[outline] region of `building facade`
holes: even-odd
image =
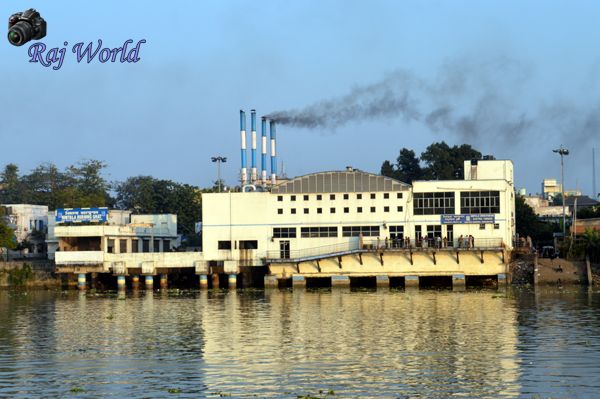
[[[510,251],[515,230],[513,165],[511,161],[501,160],[465,160],[464,179],[448,181],[416,181],[411,185],[386,177],[355,170],[316,173],[291,179],[264,190],[203,194],[203,252],[205,262],[223,262],[226,272],[244,266],[269,265],[273,274],[364,273],[380,272],[393,273],[438,273],[442,264],[448,273],[496,274],[505,272],[505,251]],[[388,251],[385,262],[383,256],[342,258],[331,254],[359,252],[367,249]],[[465,259],[457,266],[458,257],[451,249],[482,249],[481,256]],[[433,262],[421,254],[444,249],[448,257],[433,255]],[[410,260],[400,250],[410,251]],[[485,261],[490,267],[477,267]],[[488,249],[495,253],[483,254]]]
[[[31,254],[38,254],[45,253],[45,247],[44,243],[48,222],[48,207],[42,205],[20,204],[2,204],[1,206],[6,210],[4,218],[10,228],[14,230],[17,244],[27,243],[27,252]]]
[[[58,273],[111,273],[117,275],[153,275],[167,272],[168,268],[195,267],[195,262],[202,258],[201,253],[174,252],[174,248],[179,245],[179,238],[177,234],[177,216],[172,214],[152,215],[135,215],[129,211],[107,210],[106,217],[97,222],[75,223],[63,222],[56,211],[49,213],[48,238],[49,258],[54,259]]]

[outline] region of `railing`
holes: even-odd
[[[350,252],[363,252],[383,250],[385,251],[404,250],[422,251],[431,250],[491,250],[504,248],[505,246],[501,238],[472,238],[465,237],[452,240],[440,240],[424,238],[415,242],[411,240],[406,240],[376,239],[371,238],[317,247],[295,250],[271,250],[266,252],[266,259],[276,260],[288,259],[292,260],[304,259],[312,257],[329,256],[333,256]]]
[[[297,250],[273,250],[267,251],[266,256],[267,259],[296,259],[331,254],[360,250],[358,241],[350,241],[348,242],[335,244]]]
[[[453,239],[453,240],[430,238],[425,237],[417,241],[406,239],[400,239],[396,240],[390,239],[363,239],[361,249],[367,250],[382,249],[392,250],[397,249],[485,249],[504,248],[505,246],[501,238],[472,238],[466,237]]]

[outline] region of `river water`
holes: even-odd
[[[69,292],[0,292],[0,397],[21,398],[166,398],[243,397],[294,398],[305,396],[336,398],[356,397],[363,398],[600,398],[600,293],[574,289],[535,291],[522,290],[496,291],[353,291],[341,289],[309,291],[249,290],[141,292],[124,295]]]

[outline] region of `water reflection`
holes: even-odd
[[[290,397],[334,390],[337,397],[413,397],[444,398],[458,396],[482,398],[492,397],[509,398],[526,396],[591,397],[600,386],[600,327],[599,294],[585,291],[515,292],[441,292],[433,291],[397,292],[353,292],[337,289],[318,291],[264,291],[136,292],[127,294],[59,293],[38,292],[22,293],[0,292],[0,397],[69,397],[82,388],[86,397],[163,398],[171,390],[181,397],[214,397],[219,395],[273,397]]]

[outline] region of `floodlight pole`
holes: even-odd
[[[569,154],[569,150],[565,148],[561,144],[560,148],[552,151],[559,154],[561,158],[561,193],[562,197],[563,217],[563,241],[566,237],[566,220],[565,199],[564,176],[564,156]]]

